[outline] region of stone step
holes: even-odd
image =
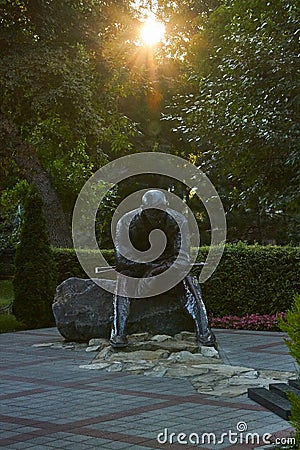
[[[288,399],[287,393],[291,392],[295,394],[299,397],[300,397],[300,390],[298,389],[297,388],[285,383],[275,383],[269,385],[269,389],[271,390],[280,396],[286,399]]]
[[[300,390],[300,384],[298,380],[289,380],[288,382],[290,386],[291,386],[299,390]]]
[[[290,414],[290,402],[286,399],[279,395],[273,391],[265,388],[248,388],[248,397],[276,414],[285,420],[289,420]]]

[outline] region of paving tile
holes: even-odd
[[[116,449],[145,450],[162,448],[153,444],[165,427],[171,432],[199,433],[213,432],[217,435],[230,429],[235,430],[239,420],[246,421],[249,432],[270,433],[290,428],[289,424],[268,411],[257,411],[244,409],[255,404],[244,395],[233,399],[200,396],[202,403],[195,403],[189,399],[196,393],[188,381],[168,378],[154,378],[142,376],[82,370],[78,365],[88,363],[94,357],[83,350],[75,351],[31,346],[45,342],[63,341],[55,328],[1,335],[0,345],[5,356],[0,372],[0,397],[6,395],[1,401],[2,413],[6,419],[0,427],[3,432],[0,436],[0,445],[6,449],[53,449],[57,448],[77,450],[86,449]],[[228,363],[261,369],[294,370],[295,364],[287,352],[280,333],[233,332],[229,330],[216,330],[221,353]],[[174,403],[166,407],[164,395],[174,396]],[[216,450],[215,446],[205,445],[197,448],[210,448]],[[25,440],[13,443],[14,437]],[[229,443],[218,446],[224,449]],[[136,445],[135,437],[141,439]]]
[[[11,449],[19,450],[28,449],[32,449],[34,448],[32,444],[27,442],[22,442],[20,443],[10,444],[8,448]]]
[[[119,450],[128,449],[132,449],[134,446],[130,444],[122,442],[115,441],[110,443],[104,444],[103,444],[105,449],[116,450],[121,449]]]
[[[51,445],[48,444],[51,449],[55,448],[69,450],[89,450],[92,448],[96,448],[94,447],[93,447],[88,444],[81,442],[76,443],[76,444],[69,442],[63,442],[60,441],[56,442],[52,442]]]

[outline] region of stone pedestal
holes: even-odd
[[[53,305],[53,312],[58,330],[67,340],[79,342],[86,342],[93,338],[109,338],[113,315],[113,295],[100,287],[90,279],[69,278],[57,287]],[[132,299],[131,304],[131,310],[127,330],[129,334],[147,332],[153,335],[160,334],[174,335],[184,330],[194,331],[194,322],[181,305],[176,288],[159,296],[142,299]]]

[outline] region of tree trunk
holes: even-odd
[[[28,183],[36,185],[40,192],[44,202],[44,213],[48,228],[50,240],[53,247],[72,247],[71,231],[61,204],[57,194],[51,183],[48,175],[41,164],[35,149],[32,145],[22,142],[16,127],[13,123],[2,116],[1,119],[1,137],[4,141],[7,147],[11,148],[11,155]]]
[[[40,192],[44,202],[44,213],[46,220],[51,243],[55,247],[72,247],[71,233],[67,222],[66,217],[57,194],[50,181],[48,175],[41,165],[37,155],[35,149],[30,146],[21,144],[14,156],[14,160],[23,173],[26,180],[31,184],[36,185]]]

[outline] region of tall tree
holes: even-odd
[[[83,2],[76,0],[64,0],[57,2],[42,0],[7,0],[1,3],[0,30],[0,49],[1,57],[0,70],[1,124],[0,131],[2,160],[13,158],[20,170],[21,175],[39,188],[45,204],[45,213],[52,244],[56,246],[71,246],[70,228],[66,211],[70,213],[73,196],[71,202],[63,198],[64,188],[78,192],[85,179],[91,175],[93,165],[100,165],[107,160],[103,148],[105,141],[111,146],[117,146],[117,142],[122,141],[122,145],[129,145],[125,133],[131,126],[130,121],[113,106],[118,93],[111,81],[115,76],[104,56],[105,42],[116,32],[126,8],[122,1],[100,2],[93,0]]]
[[[300,222],[299,205],[300,160],[298,147],[299,131],[299,68],[297,44],[299,17],[299,3],[294,0],[259,1],[255,0],[225,0],[208,18],[191,47],[186,62],[189,69],[186,86],[187,93],[176,98],[177,106],[171,105],[171,119],[175,121],[176,127],[192,145],[198,163],[212,178],[224,199],[232,226],[231,239],[240,234],[234,227],[251,228],[257,240],[274,239],[283,243],[298,239]],[[245,224],[238,220],[243,216]],[[246,232],[245,239],[251,235]]]

